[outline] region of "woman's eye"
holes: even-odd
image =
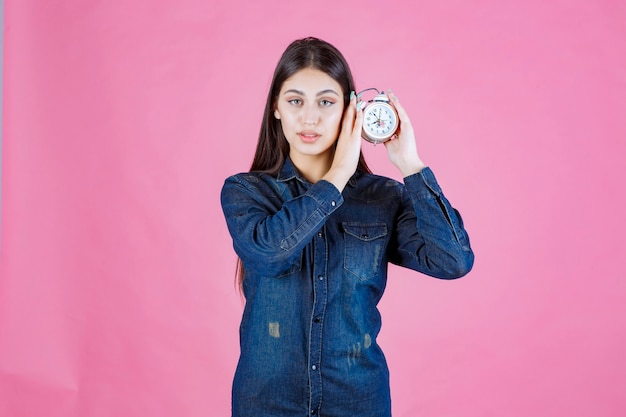
[[[320,101],[320,105],[325,106],[330,106],[334,104],[334,102],[330,100],[328,100],[324,99]]]
[[[293,99],[288,100],[288,104],[289,103],[293,105],[301,105],[303,100],[295,98]]]

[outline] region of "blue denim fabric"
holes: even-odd
[[[404,179],[404,184],[376,175],[356,173],[341,194],[331,183],[322,180],[314,184],[307,182],[288,159],[277,177],[259,173],[244,173],[227,178],[222,190],[221,202],[236,253],[244,263],[245,272],[243,288],[246,302],[240,328],[240,357],[233,383],[232,412],[233,417],[264,416],[386,417],[391,415],[388,367],[383,353],[377,343],[381,320],[377,305],[385,289],[389,261],[437,278],[452,279],[465,275],[472,268],[474,257],[460,215],[447,201],[429,167]]]

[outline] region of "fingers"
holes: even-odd
[[[345,111],[342,123],[342,131],[351,136],[357,133],[360,134],[362,128],[363,118],[363,113],[361,105],[360,107],[361,102],[357,100],[356,96],[352,91],[351,95],[350,102]]]
[[[366,103],[362,101],[358,101],[360,102],[355,103],[355,107],[356,115],[353,131],[353,133],[360,137],[363,124],[363,118],[364,120],[363,111]]]
[[[341,191],[349,179],[354,173],[358,166],[361,144],[360,136],[363,120],[362,110],[357,109],[357,100],[354,92],[351,94],[350,101],[344,112],[339,135],[331,167],[325,178],[335,185]]]
[[[396,95],[390,90],[388,90],[387,94],[392,104],[395,108],[398,114],[400,121],[400,125],[406,128],[410,127],[411,125],[409,117],[407,113],[400,103]]]
[[[341,133],[346,132],[351,132],[354,123],[356,108],[356,99],[353,93],[351,92],[350,101],[344,112],[341,128]]]

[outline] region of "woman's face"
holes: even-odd
[[[334,151],[334,144],[338,137],[342,118],[344,111],[344,95],[339,83],[322,71],[311,68],[306,68],[297,72],[284,82],[277,98],[274,115],[281,123],[283,132],[290,146],[290,156],[295,165],[299,167],[308,165],[313,162],[332,162]]]

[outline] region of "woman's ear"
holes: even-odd
[[[280,120],[280,114],[276,108],[274,111],[274,117],[279,120]]]

